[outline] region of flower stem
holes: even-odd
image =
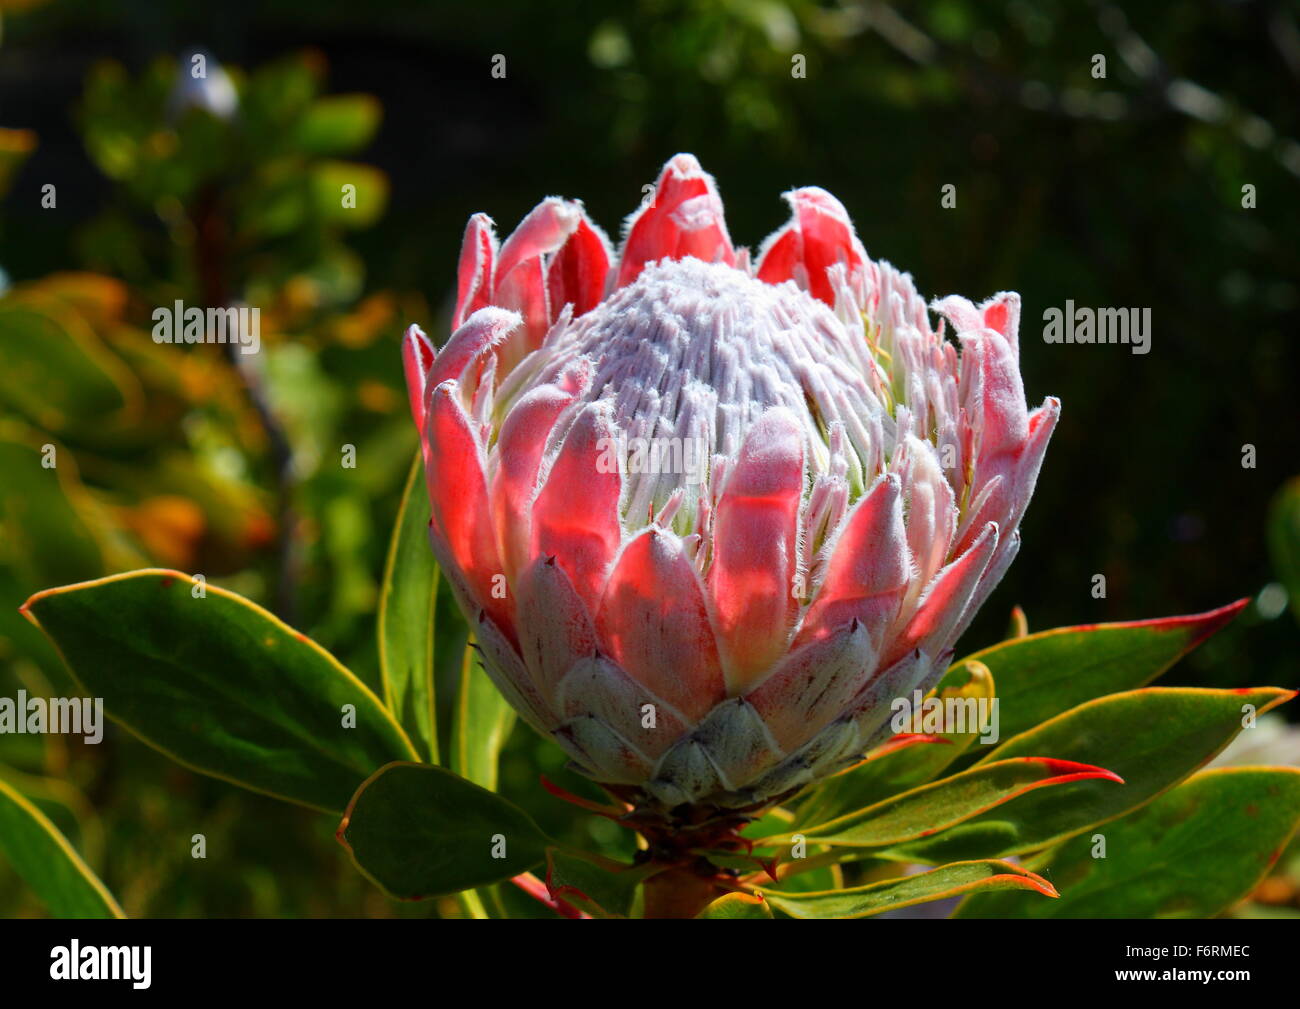
[[[668,918],[679,919],[696,917],[707,905],[724,892],[712,879],[702,876],[688,868],[673,868],[660,873],[648,879],[644,885],[644,918]]]

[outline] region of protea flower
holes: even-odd
[[[955,343],[930,318],[908,275],[869,259],[841,202],[817,187],[790,192],[791,221],[764,242],[756,259],[731,243],[715,183],[688,154],[666,164],[651,200],[629,217],[618,254],[576,200],[545,199],[500,246],[486,215],[470,218],[461,253],[453,334],[439,353],[416,326],[407,331],[403,351],[412,409],[421,434],[432,507],[431,544],[474,630],[488,674],[526,721],[568,751],[573,767],[651,816],[757,810],[855,762],[887,734],[892,699],[930,689],[946,667],[954,643],[1018,552],[1020,523],[1060,410],[1055,398],[1028,412],[1018,365],[1019,295],[1001,292],[980,305],[952,296],[932,305],[955,331]]]

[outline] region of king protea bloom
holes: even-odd
[[[1021,520],[1060,410],[1055,398],[1029,412],[1018,364],[1019,296],[1001,292],[979,306],[954,295],[931,306],[952,328],[935,325],[908,275],[869,259],[841,202],[817,187],[790,192],[791,220],[763,243],[756,258],[731,243],[715,183],[690,154],[669,161],[649,199],[627,220],[618,253],[577,202],[548,197],[500,245],[485,214],[470,218],[461,251],[453,334],[440,351],[414,326],[402,347],[412,408],[421,436],[432,509],[432,547],[469,620],[489,676],[526,721],[566,750],[574,768],[652,815],[683,805],[732,811],[759,808],[857,761],[888,734],[892,700],[932,688],[951,658],[952,646],[1017,554]]]

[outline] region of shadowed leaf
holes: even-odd
[[[0,847],[17,872],[57,918],[121,918],[125,916],[113,897],[49,819],[7,782],[0,780]]]
[[[349,851],[359,870],[391,896],[403,899],[419,899],[448,894],[505,880],[533,868],[544,859],[549,841],[526,813],[507,801],[442,768],[429,765],[395,762],[378,771],[357,790],[336,835]]]

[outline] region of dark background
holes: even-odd
[[[190,246],[167,221],[170,206],[133,171],[112,179],[88,152],[88,76],[107,59],[135,80],[162,73],[195,47],[245,74],[288,60],[314,67],[321,94],[370,93],[383,109],[377,133],[351,156],[387,177],[386,211],[347,234],[311,219],[290,235],[234,244],[224,284],[282,306],[265,336],[278,362],[267,391],[298,451],[314,437],[322,460],[341,442],[361,443],[364,476],[340,478],[317,461],[290,490],[276,489],[276,451],[235,394],[189,407],[234,427],[245,476],[215,499],[172,483],[153,497],[137,489],[167,453],[157,446],[92,445],[83,432],[55,432],[76,452],[88,499],[110,505],[131,545],[104,548],[102,567],[122,571],[141,558],[196,569],[285,612],[359,671],[373,666],[373,595],[412,438],[402,395],[397,337],[408,320],[445,335],[461,233],[471,212],[488,211],[503,236],[543,195],[577,196],[612,237],[672,153],[692,151],[719,182],[733,241],[754,248],[787,217],[779,193],[798,185],[822,185],[845,203],[870,254],[909,271],[927,297],[1018,290],[1024,299],[1020,353],[1030,405],[1056,394],[1064,409],[1026,520],[1022,554],[962,644],[969,651],[1000,638],[1012,604],[1024,605],[1031,628],[1189,613],[1219,606],[1290,578],[1269,555],[1269,504],[1300,467],[1297,450],[1300,274],[1300,5],[1263,2],[1026,2],[847,3],[642,0],[618,4],[281,2],[250,4],[56,2],[5,9],[0,53],[0,127],[34,131],[37,145],[14,173],[0,224],[0,265],[16,288],[66,270],[91,270],[125,285],[118,327],[147,329],[150,307],[203,286]],[[245,838],[237,892],[220,899],[177,879],[120,896],[153,913],[351,913],[366,896],[339,883],[337,902],[313,896],[308,871],[337,871],[324,841],[301,883],[257,881],[256,845],[290,846],[294,830],[327,836],[271,804],[174,770],[139,746],[123,743],[133,773],[171,789],[181,774],[198,817],[220,806]],[[1296,626],[1277,588],[1165,679],[1169,684],[1298,686]],[[1045,345],[1041,313],[1065,304],[1150,308],[1153,349],[1142,357],[1121,346]],[[226,193],[224,209],[260,205],[245,183],[258,159],[234,153],[215,175],[178,185],[187,220],[201,192]],[[194,530],[160,545],[141,531],[157,496],[201,500]],[[520,730],[503,766],[504,788],[527,791],[543,750]],[[294,308],[297,275],[325,276],[311,258],[322,248],[351,250],[308,308]],[[5,596],[24,597],[70,567],[57,558],[8,575]],[[57,678],[21,627],[12,631],[10,657]],[[189,428],[170,448],[200,459],[212,447]],[[296,516],[294,559],[285,567],[285,506]],[[123,800],[96,770],[99,807]],[[40,209],[43,184],[58,186],[58,212]],[[956,185],[956,209],[940,207],[940,188]],[[490,76],[494,54],[507,57],[506,79]],[[806,78],[791,77],[793,55],[806,57]],[[1106,598],[1093,598],[1093,575],[1106,575]],[[1255,186],[1256,208],[1242,208],[1242,186]],[[202,364],[222,383],[226,365],[216,358]],[[83,463],[82,442],[110,462]],[[1106,78],[1093,77],[1094,54],[1106,56]],[[1256,467],[1242,468],[1245,444],[1255,446]],[[116,863],[119,880],[145,869]]]

